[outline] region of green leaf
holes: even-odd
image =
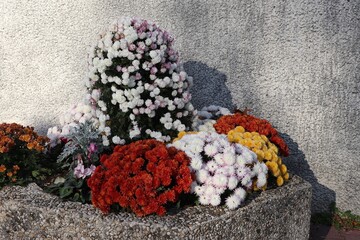
[[[35,178],[37,178],[40,174],[41,173],[37,170],[33,170],[32,172],[32,176]]]
[[[63,198],[65,198],[69,196],[73,193],[73,189],[72,188],[64,187],[65,188],[61,188],[59,192],[60,193],[60,197]]]
[[[75,193],[73,197],[74,202],[75,201],[79,201],[80,197],[81,197],[79,193]]]
[[[75,183],[75,188],[81,188],[84,182],[84,181],[85,180],[81,179]]]

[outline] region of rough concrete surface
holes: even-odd
[[[202,206],[190,207],[175,214],[162,217],[156,216],[150,216],[138,219],[134,214],[126,213],[112,214],[105,216],[91,206],[72,202],[63,202],[57,197],[44,193],[36,184],[31,184],[27,187],[7,187],[0,191],[0,239],[99,239],[305,239],[309,238],[310,225],[311,185],[295,175],[291,181],[282,187],[263,192],[254,199],[247,201],[246,205],[234,211],[229,210],[224,207],[206,207]]]
[[[162,27],[169,30],[177,39],[176,44],[188,72],[194,76],[195,84],[193,91],[195,106],[200,107],[214,103],[229,107],[234,106],[253,109],[253,114],[271,121],[285,136],[292,153],[286,161],[290,169],[309,181],[314,189],[313,211],[324,211],[331,202],[335,200],[340,208],[360,214],[360,163],[360,0],[325,0],[259,1],[229,0],[225,1],[201,0],[160,0],[118,1],[82,0],[78,1],[56,0],[42,1],[8,0],[1,1],[0,90],[0,122],[15,122],[32,125],[44,132],[46,128],[58,123],[58,115],[63,112],[72,104],[80,100],[83,90],[83,79],[86,73],[86,59],[88,46],[95,41],[97,34],[112,21],[121,16],[137,16],[154,20]]]

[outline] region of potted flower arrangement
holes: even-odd
[[[264,191],[273,180],[279,187],[289,180],[289,174],[279,155],[288,156],[288,146],[269,122],[240,111],[233,113],[225,108],[214,106],[204,107],[198,114],[192,105],[189,89],[192,84],[192,80],[183,69],[178,54],[173,45],[174,39],[169,33],[150,21],[137,18],[124,18],[113,23],[105,32],[101,33],[96,44],[90,50],[88,62],[89,66],[86,81],[87,93],[82,102],[75,105],[60,118],[61,128],[53,127],[48,130],[48,140],[37,136],[32,129],[11,125],[0,125],[0,159],[6,159],[0,161],[0,183],[15,181],[13,175],[24,170],[31,171],[33,177],[37,177],[37,161],[30,165],[18,163],[5,155],[16,141],[21,151],[25,148],[39,154],[45,150],[45,143],[49,140],[47,153],[60,152],[57,157],[57,170],[50,186],[46,186],[46,190],[68,200],[91,203],[105,213],[116,210],[133,211],[138,217],[153,214],[164,215],[169,207],[180,206],[181,200],[188,199],[187,204],[195,204],[216,206],[226,205],[228,209],[237,209],[253,191]],[[23,155],[27,159],[32,159],[30,155]]]

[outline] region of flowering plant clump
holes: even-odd
[[[173,47],[173,37],[152,22],[136,18],[124,18],[113,23],[107,31],[101,34],[97,44],[91,48],[89,56],[89,72],[86,84],[89,91],[88,99],[104,114],[99,118],[100,124],[99,130],[106,133],[103,140],[105,146],[111,142],[118,145],[123,138],[127,141],[150,138],[154,138],[163,141],[168,141],[180,131],[184,131],[191,126],[191,120],[195,110],[190,102],[191,96],[188,90],[193,80],[186,74],[179,62],[178,52]],[[106,132],[105,126],[109,128]]]
[[[60,174],[55,180],[53,184],[47,188],[47,191],[56,194],[65,199],[70,199],[74,201],[90,202],[90,190],[85,181],[92,175],[99,163],[99,154],[103,152],[102,139],[100,135],[91,122],[85,120],[85,122],[70,128],[69,132],[66,136],[66,143],[61,153],[58,157],[58,162]]]
[[[230,142],[234,142],[239,143],[244,146],[245,146],[257,154],[257,157],[260,162],[264,162],[267,166],[271,172],[272,176],[276,177],[276,181],[278,186],[282,186],[285,180],[286,182],[289,178],[289,174],[287,171],[287,167],[283,164],[281,159],[278,155],[278,149],[275,144],[271,143],[265,135],[261,135],[256,132],[246,132],[242,126],[239,126],[234,129],[229,131],[227,136]],[[255,185],[255,189],[257,189]]]
[[[43,178],[45,174],[49,172],[46,168],[43,167],[42,162],[44,159],[43,151],[45,150],[45,146],[48,141],[47,137],[39,136],[32,127],[25,127],[16,123],[8,124],[3,122],[0,126],[0,188],[6,184],[22,184]]]
[[[229,142],[226,136],[211,132],[200,132],[195,134],[193,133],[182,136],[180,140],[175,141],[172,145],[186,153],[190,157],[191,161],[190,165],[192,170],[196,173],[196,180],[192,185],[192,190],[199,198],[200,204],[207,205],[218,206],[224,201],[229,209],[236,209],[245,199],[246,195],[246,191],[252,189],[255,179],[258,188],[261,188],[267,184],[266,175],[268,170],[265,164],[258,161],[256,154],[245,147],[239,144]]]
[[[117,205],[126,209],[131,209],[138,217],[155,213],[162,216],[166,213],[166,203],[175,203],[178,199],[180,194],[189,192],[191,184],[193,180],[189,166],[189,159],[184,152],[180,151],[173,147],[168,147],[163,143],[156,140],[139,140],[130,144],[116,147],[111,155],[103,155],[100,160],[102,164],[96,168],[95,173],[88,179],[88,185],[91,189],[92,193],[92,203],[106,213],[110,211],[112,206]]]
[[[268,137],[270,141],[279,147],[280,153],[287,157],[289,153],[288,147],[285,142],[278,134],[277,130],[273,128],[271,124],[266,120],[257,118],[251,115],[244,113],[239,112],[232,115],[228,115],[220,117],[214,125],[214,127],[218,133],[227,134],[231,130],[238,126],[242,126],[246,131],[253,132],[257,132]]]
[[[50,144],[51,148],[52,148],[58,145],[62,142],[67,142],[67,135],[71,134],[71,131],[78,129],[81,124],[85,124],[85,122],[91,123],[95,129],[99,129],[101,127],[105,133],[99,133],[99,135],[105,135],[106,132],[110,132],[110,128],[106,128],[105,125],[101,126],[99,119],[103,119],[105,117],[100,110],[96,109],[96,106],[94,106],[90,103],[89,99],[85,98],[84,101],[74,105],[65,113],[60,117],[60,122],[61,128],[58,128],[57,126],[49,128],[48,131],[47,136],[50,140]],[[99,96],[95,94],[95,90],[91,98],[98,99]]]
[[[193,125],[192,126],[194,130],[199,131],[207,131],[216,132],[216,131],[213,126],[218,118],[224,115],[228,115],[231,114],[230,110],[226,108],[214,105],[209,105],[211,106],[204,107],[199,111],[197,111],[197,113],[193,121]]]

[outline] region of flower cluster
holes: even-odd
[[[238,143],[245,146],[257,154],[257,157],[260,162],[265,162],[270,171],[273,176],[277,178],[277,185],[279,186],[283,185],[284,181],[289,179],[289,175],[286,167],[282,162],[281,158],[278,155],[278,149],[275,144],[271,143],[265,135],[261,135],[257,132],[246,132],[242,126],[239,126],[234,129],[229,131],[228,136],[229,141],[232,142]],[[255,190],[258,187],[254,186]]]
[[[266,120],[257,118],[251,115],[244,113],[234,113],[236,114],[223,116],[218,119],[214,127],[218,133],[227,134],[231,130],[238,126],[242,126],[246,131],[253,132],[257,132],[268,137],[270,141],[279,147],[280,153],[287,157],[289,153],[288,147],[283,139],[279,135],[276,129],[274,129],[270,123]]]
[[[6,153],[13,149],[18,148],[23,148],[25,147],[30,150],[34,150],[38,152],[41,152],[45,150],[45,145],[48,140],[46,137],[39,136],[32,127],[25,127],[15,123],[9,124],[3,122],[0,126],[0,153]]]
[[[199,111],[197,111],[197,115],[195,117],[193,121],[193,126],[192,124],[193,129],[197,130],[198,131],[208,131],[215,132],[215,130],[213,126],[216,122],[217,121],[215,120],[224,115],[228,115],[231,114],[230,110],[226,108],[218,106],[213,105],[209,105],[211,106],[204,107]]]
[[[109,145],[106,136],[110,135],[110,128],[105,126],[105,120],[107,120],[106,116],[98,109],[96,107],[92,102],[99,99],[99,93],[94,90],[92,95],[88,94],[84,100],[84,101],[74,105],[65,113],[60,117],[60,121],[61,129],[56,126],[48,129],[47,137],[50,139],[50,146],[53,147],[60,143],[63,139],[66,143],[67,136],[72,133],[70,132],[78,127],[86,122],[90,122],[95,128],[99,130],[99,134],[104,135],[105,146]],[[119,143],[125,143],[119,139]]]
[[[165,205],[168,203],[175,203],[180,194],[189,192],[192,181],[193,181],[189,166],[189,160],[185,153],[173,147],[168,147],[163,143],[156,140],[139,140],[130,144],[116,147],[111,155],[103,155],[101,158],[102,165],[97,167],[94,173],[88,180],[88,185],[91,189],[92,193],[92,203],[104,212],[109,212],[112,205],[117,204],[123,208],[130,209],[138,216],[148,215],[154,213],[163,216],[166,212]]]
[[[246,195],[246,191],[251,189],[256,179],[258,188],[265,186],[267,182],[266,175],[268,170],[265,164],[258,161],[256,154],[245,147],[239,144],[229,142],[226,136],[211,132],[200,132],[193,134],[189,134],[182,136],[180,140],[175,141],[172,145],[179,149],[184,151],[191,159],[190,165],[192,169],[196,174],[196,181],[192,185],[192,189],[199,198],[199,202],[204,205],[218,206],[226,197],[226,204],[229,209],[236,209],[245,199]]]
[[[7,179],[12,182],[16,182],[16,175],[20,168],[18,165],[13,165],[11,169],[7,169],[5,165],[3,164],[1,165],[0,166],[0,185],[1,187],[1,182],[5,181],[5,176],[9,178]]]
[[[195,110],[190,102],[191,96],[188,90],[193,81],[186,73],[178,61],[178,54],[173,45],[174,38],[152,22],[136,18],[124,18],[113,23],[107,31],[101,34],[96,45],[91,48],[89,56],[89,71],[86,83],[90,96],[96,95],[90,99],[103,114],[99,119],[100,123],[104,128],[108,140],[112,135],[111,141],[118,145],[121,138],[127,141],[139,139],[154,138],[163,141],[168,141],[179,131],[183,131],[190,127],[192,118]],[[104,137],[104,145],[109,144]]]
[[[25,127],[21,125],[13,123],[12,124],[2,123],[0,126],[0,187],[7,182],[21,184],[29,181],[39,173],[41,157],[42,154],[48,141],[47,137],[39,136],[32,127]]]

